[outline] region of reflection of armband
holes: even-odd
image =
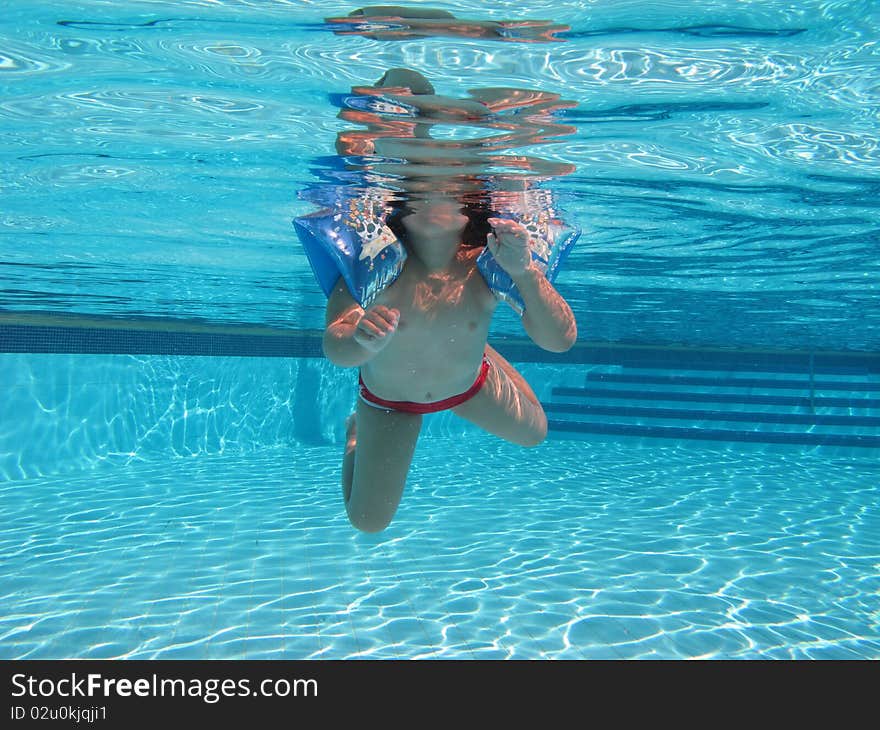
[[[360,111],[395,117],[414,117],[418,115],[419,108],[396,99],[383,95],[372,94],[366,95],[331,94],[329,96],[331,103],[340,108],[344,109],[348,108]]]
[[[351,295],[362,307],[367,308],[377,296],[399,276],[406,258],[406,251],[385,223],[385,213],[383,196],[367,194],[360,197],[348,199],[332,209],[327,209],[294,219],[294,224],[317,280],[325,295],[329,296],[341,275]]]
[[[580,229],[569,225],[556,216],[552,209],[540,209],[523,214],[507,212],[499,213],[499,217],[515,221],[524,226],[529,234],[531,254],[532,260],[550,283],[554,281],[571,248],[580,236]],[[522,316],[525,309],[525,304],[516,286],[509,275],[495,260],[487,247],[482,251],[477,260],[479,270],[496,297],[506,302]]]

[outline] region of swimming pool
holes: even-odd
[[[0,487],[6,520],[0,536],[0,655],[4,658],[412,658],[880,658],[880,367],[877,286],[877,9],[866,3],[714,2],[697,8],[670,3],[483,4],[479,18],[549,18],[572,27],[557,42],[532,44],[443,38],[392,41],[331,34],[322,18],[352,10],[343,4],[296,2],[12,3],[0,24],[0,186],[0,281]],[[419,68],[444,94],[478,86],[536,86],[578,101],[560,117],[576,134],[539,150],[542,157],[577,165],[577,172],[552,182],[567,216],[585,230],[557,283],[577,314],[583,341],[567,355],[549,356],[526,344],[513,314],[498,316],[490,342],[521,369],[547,407],[552,436],[540,449],[522,451],[441,414],[430,418],[398,516],[381,536],[356,535],[346,522],[339,491],[342,423],[353,403],[355,377],[319,358],[324,302],[289,223],[310,207],[299,199],[343,125],[326,96],[374,80],[392,64]],[[431,4],[473,18],[474,8],[454,2]]]

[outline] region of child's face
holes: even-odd
[[[449,198],[432,199],[428,199],[411,201],[406,207],[412,212],[403,218],[402,222],[407,231],[413,231],[424,234],[425,232],[433,230],[439,232],[460,232],[466,226],[468,219],[462,211],[462,206],[459,201]]]

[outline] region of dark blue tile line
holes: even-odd
[[[732,422],[773,423],[828,426],[880,427],[880,417],[768,412],[752,412],[716,411],[692,409],[679,409],[599,405],[571,403],[542,403],[545,411],[555,413],[566,413],[590,415],[605,415],[647,418],[678,419],[692,421],[704,421],[708,420]]]
[[[322,357],[320,338],[313,335],[268,335],[111,329],[96,329],[65,327],[22,325],[0,325],[0,352],[99,354],[131,354],[278,357]]]
[[[810,397],[730,394],[696,393],[665,391],[634,391],[617,389],[557,387],[552,389],[553,395],[589,398],[662,401],[703,402],[749,404],[776,405],[795,407],[834,407],[857,408],[880,408],[880,399],[862,398]]]
[[[773,432],[759,432],[671,427],[647,426],[607,423],[588,423],[552,420],[548,422],[548,429],[555,433],[575,433],[660,438],[736,442],[771,443],[796,445],[837,446],[880,448],[880,437],[855,435]]]
[[[807,376],[810,371],[809,353],[798,352],[763,353],[735,351],[710,351],[682,348],[669,349],[636,347],[624,345],[603,347],[577,346],[565,353],[550,354],[531,344],[500,341],[490,343],[509,360],[518,362],[583,363],[641,368],[692,370],[716,370],[794,373]],[[842,353],[818,353],[814,354],[813,373],[823,375],[863,375],[880,372],[880,353]]]
[[[715,378],[705,377],[669,375],[628,374],[589,372],[586,379],[592,381],[622,383],[677,385],[690,385],[716,387],[778,388],[810,390],[809,376],[798,380],[763,378],[729,378],[721,376]],[[872,383],[837,381],[815,381],[812,386],[816,390],[837,390],[855,392],[880,392],[880,382]]]
[[[0,328],[0,352],[108,354],[150,354],[277,357],[322,357],[321,333],[292,330],[262,335],[229,332],[229,328],[217,332],[179,329],[187,323],[171,322],[178,330],[136,328],[65,326],[1,323]],[[768,372],[808,372],[809,358],[803,353],[761,353],[732,351],[711,351],[615,345],[604,346],[578,345],[565,353],[549,353],[528,342],[517,340],[493,339],[492,345],[509,360],[517,362],[610,364],[646,368],[761,370]],[[814,372],[849,374],[880,373],[880,354],[856,353],[817,353],[814,357]]]

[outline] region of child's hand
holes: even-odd
[[[494,230],[487,235],[487,246],[490,252],[497,262],[511,277],[515,277],[525,272],[531,262],[531,253],[529,245],[529,236],[525,227],[514,221],[496,218],[489,218],[488,221],[492,226]]]
[[[399,325],[400,311],[381,305],[374,305],[365,311],[358,323],[353,335],[356,342],[373,353],[380,352],[387,344]]]

